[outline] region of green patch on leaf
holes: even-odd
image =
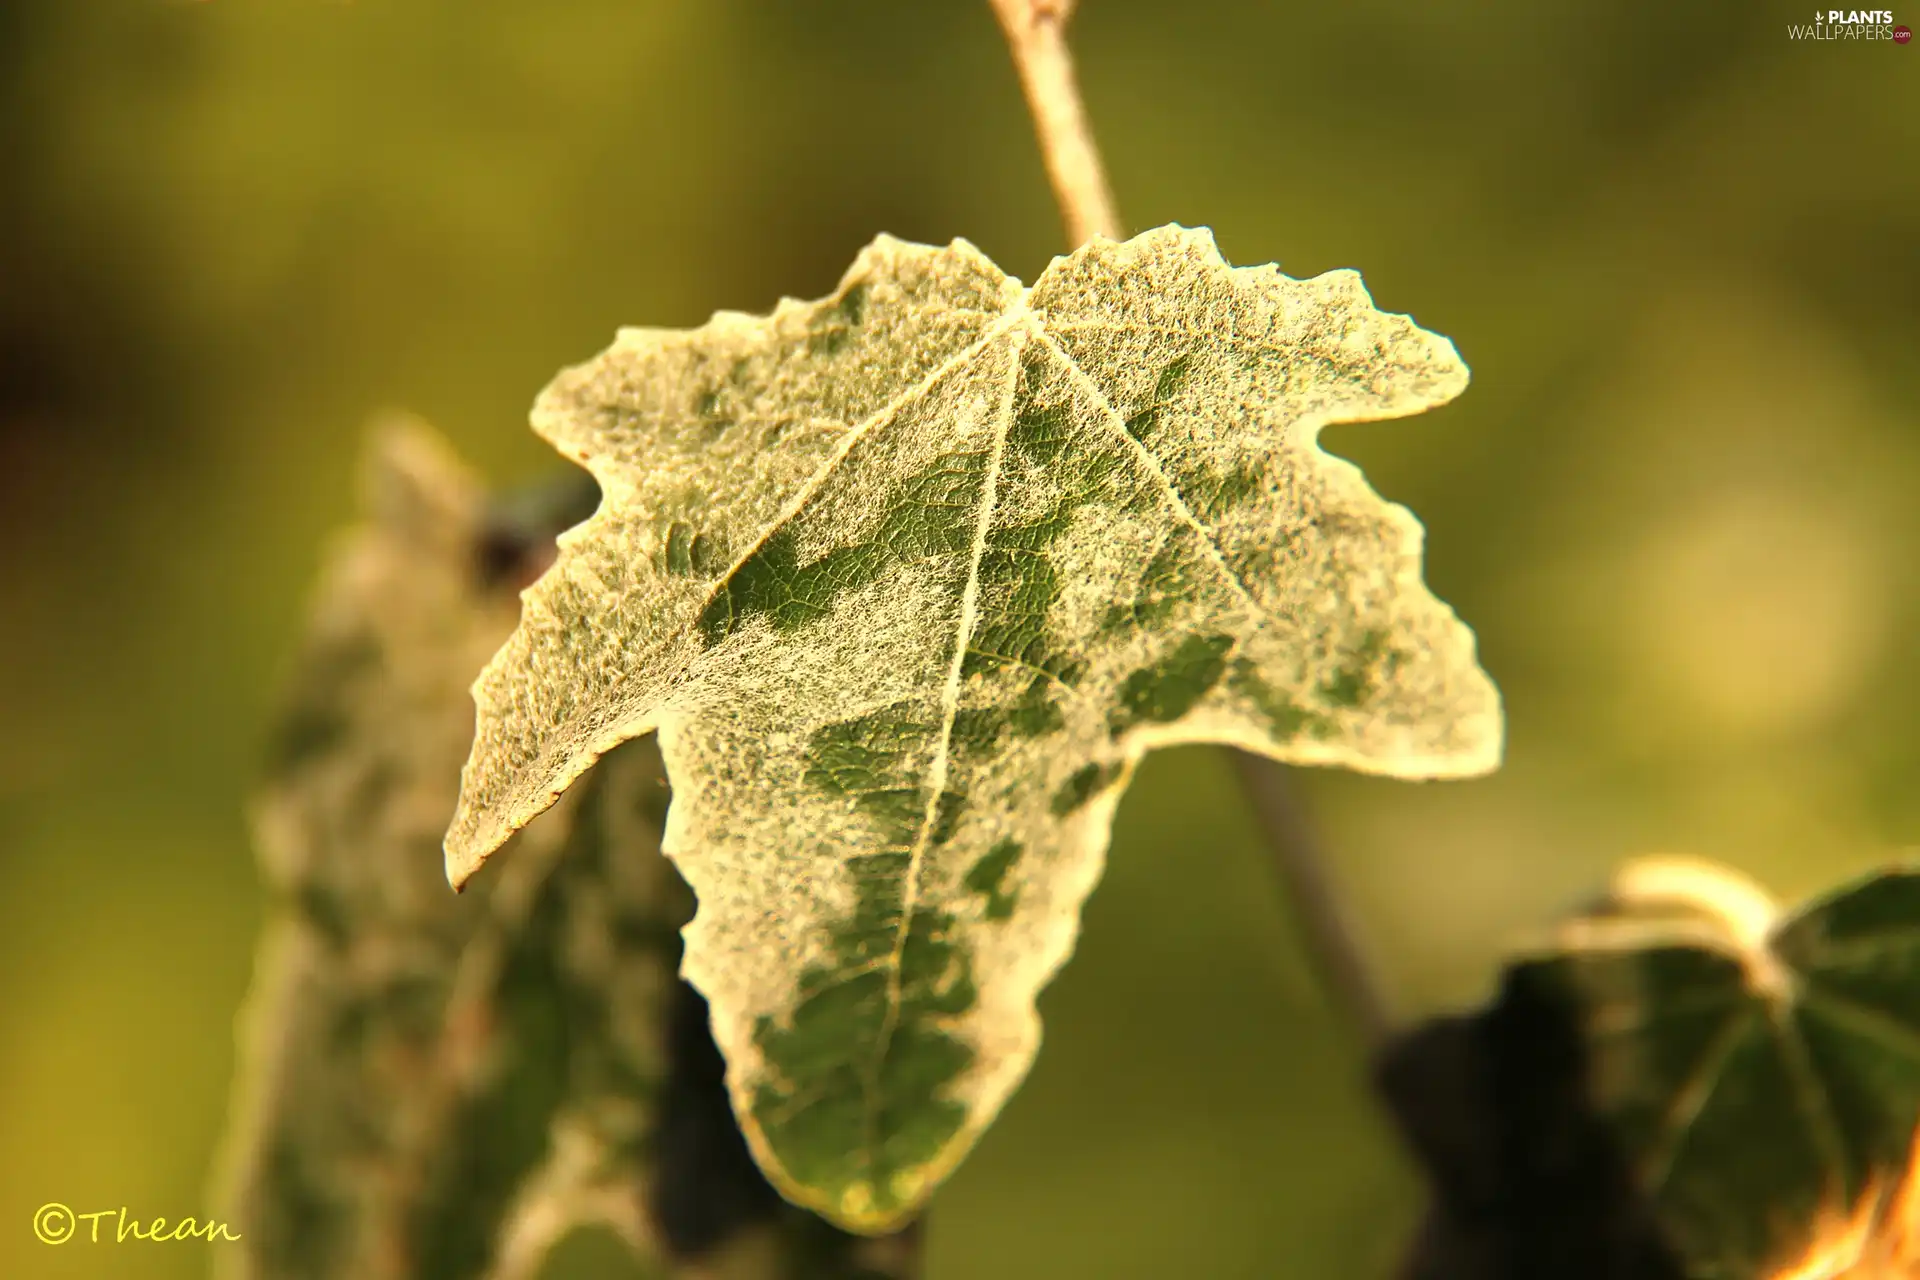
[[[987,459],[979,453],[948,452],[891,491],[880,523],[865,540],[834,549],[801,564],[792,531],[777,531],[723,583],[698,621],[709,646],[718,643],[755,616],[765,616],[778,631],[790,631],[825,616],[840,593],[874,583],[889,566],[965,549],[972,528],[966,512],[977,499]]]
[[[1186,538],[1177,535],[1168,540],[1148,561],[1140,575],[1130,604],[1112,606],[1103,620],[1103,629],[1109,633],[1155,629],[1167,620],[1183,599],[1190,598],[1194,591],[1199,566],[1192,563],[1193,549]]]
[[[1258,492],[1264,480],[1264,469],[1258,464],[1243,464],[1223,474],[1204,473],[1188,481],[1185,488],[1189,503],[1202,521],[1215,522],[1246,502]]]
[[[754,1040],[772,1073],[755,1091],[751,1115],[763,1140],[786,1170],[829,1200],[839,1215],[860,1220],[891,1217],[918,1200],[924,1188],[922,1170],[965,1123],[965,1108],[945,1096],[945,1088],[973,1063],[973,1049],[946,1030],[946,1021],[970,1012],[977,998],[965,952],[952,941],[953,917],[934,911],[915,911],[903,932],[897,929],[902,910],[891,865],[881,863],[856,876],[860,905],[836,937],[833,963],[808,968],[799,977],[802,996],[784,1025],[765,1015],[756,1024]],[[848,1057],[849,1045],[880,1045],[875,1057]],[[897,935],[898,954],[887,953]]]
[[[1100,792],[1108,787],[1119,777],[1122,767],[1116,763],[1086,765],[1075,771],[1055,793],[1050,806],[1051,812],[1056,816],[1063,817],[1078,810]]]
[[[1237,659],[1230,665],[1229,686],[1246,696],[1265,718],[1270,731],[1277,739],[1288,740],[1303,732],[1315,738],[1326,739],[1336,733],[1336,725],[1329,716],[1288,699],[1261,677],[1255,665],[1244,659]]]
[[[806,780],[825,791],[851,798],[858,807],[878,822],[887,840],[895,842],[910,841],[926,810],[920,787],[900,784],[902,762],[910,751],[927,740],[937,726],[911,719],[904,704],[860,717],[827,725],[816,731],[810,742]]]
[[[981,754],[992,751],[1005,735],[1015,740],[1037,738],[1063,729],[1065,725],[1055,693],[1055,683],[1044,674],[1030,681],[1018,700],[1008,704],[956,710],[952,733],[954,751]]]
[[[1189,635],[1163,660],[1130,673],[1119,688],[1116,708],[1109,719],[1110,730],[1115,736],[1143,722],[1166,723],[1180,719],[1219,682],[1226,669],[1225,658],[1236,642],[1228,635]]]
[[[1138,439],[1144,440],[1158,427],[1161,407],[1181,391],[1187,381],[1191,358],[1190,354],[1184,353],[1171,360],[1161,371],[1148,404],[1126,420],[1125,426],[1128,433]]]
[[[963,882],[965,888],[986,898],[985,917],[996,921],[1010,919],[1017,903],[1017,890],[1009,891],[1004,888],[1006,878],[1025,850],[1020,843],[1010,838],[1002,838],[968,872]]]
[[[680,577],[710,577],[726,567],[726,550],[717,540],[684,521],[674,521],[668,527],[665,543],[665,568],[668,573]]]
[[[1365,633],[1355,651],[1332,677],[1321,686],[1321,693],[1329,702],[1338,707],[1351,709],[1359,706],[1369,697],[1381,678],[1380,666],[1386,650],[1388,638],[1385,633],[1377,630]]]
[[[867,289],[866,284],[855,282],[845,285],[838,301],[821,309],[818,326],[809,337],[809,350],[815,354],[825,356],[838,355],[848,344],[854,330],[858,328],[864,318]]]

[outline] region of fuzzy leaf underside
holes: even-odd
[[[447,891],[438,850],[473,727],[464,679],[514,626],[513,592],[485,579],[479,486],[425,429],[411,424],[380,436],[370,472],[373,517],[331,558],[256,816],[256,840],[275,900],[248,998],[236,1099],[222,1175],[240,1243],[219,1251],[224,1275],[240,1280],[375,1280],[430,1275],[447,1280],[508,1280],[531,1275],[553,1237],[579,1221],[604,1221],[644,1250],[651,1232],[639,1197],[680,925],[691,907],[657,847],[666,798],[657,760],[638,743],[524,833],[508,866],[461,898]]]
[[[1528,961],[1518,972],[1574,1014],[1585,1042],[1592,1104],[1610,1126],[1694,1280],[1763,1280],[1800,1253],[1820,1216],[1852,1206],[1871,1188],[1884,1193],[1904,1173],[1920,1112],[1920,869],[1907,867],[1876,874],[1810,902],[1778,923],[1758,957],[1689,932],[1644,934],[1631,945],[1579,946]]]
[[[534,407],[534,427],[601,484],[601,510],[561,538],[557,563],[525,596],[522,625],[475,683],[479,727],[445,850],[455,884],[617,743],[656,729],[674,788],[665,846],[698,897],[682,971],[709,999],[736,1109],[756,1156],[782,1193],[860,1231],[903,1220],[967,1151],[1029,1068],[1040,1036],[1034,997],[1071,951],[1081,904],[1100,873],[1114,808],[1136,762],[1153,745],[1211,740],[1285,759],[1407,777],[1472,776],[1497,765],[1502,730],[1497,693],[1475,661],[1472,635],[1419,581],[1419,525],[1314,442],[1323,424],[1410,415],[1459,393],[1467,373],[1448,341],[1375,309],[1352,271],[1295,282],[1271,267],[1230,269],[1205,231],[1168,226],[1120,244],[1097,239],[1022,287],[962,240],[938,249],[881,237],[822,302],[783,301],[769,318],[722,312],[697,331],[624,330],[608,352],[558,376]]]

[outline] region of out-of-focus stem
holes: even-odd
[[[1324,857],[1314,833],[1299,806],[1283,764],[1250,752],[1235,752],[1235,763],[1271,858],[1288,893],[1308,957],[1326,991],[1356,1025],[1371,1050],[1382,1046],[1393,1030],[1397,1020],[1373,966],[1327,872]]]
[[[1063,216],[1070,248],[1077,247],[1097,235],[1119,240],[1121,229],[1104,167],[1084,109],[1065,32],[1074,0],[990,0],[1007,38],[1034,120],[1046,168]]]

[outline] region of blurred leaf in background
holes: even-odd
[[[173,1216],[202,1212],[263,896],[248,853],[243,811],[327,534],[349,519],[352,463],[369,413],[397,403],[432,418],[500,483],[553,468],[524,411],[554,370],[603,348],[618,324],[694,325],[721,306],[762,312],[780,295],[819,296],[876,231],[939,244],[961,234],[1027,280],[1056,252],[1057,226],[1013,74],[985,4],[386,0],[18,0],[0,10],[0,1075],[0,1275],[201,1277],[202,1246],[40,1246],[27,1223],[42,1202]],[[1276,260],[1292,276],[1359,266],[1378,304],[1454,337],[1476,381],[1418,433],[1356,424],[1325,437],[1426,523],[1428,581],[1473,624],[1510,713],[1508,766],[1489,781],[1424,786],[1310,773],[1302,786],[1391,974],[1426,1008],[1483,994],[1503,943],[1593,887],[1622,855],[1671,847],[1729,860],[1793,899],[1920,839],[1920,683],[1912,664],[1920,581],[1920,52],[1887,43],[1790,42],[1784,5],[1437,6],[1084,0],[1074,29],[1084,85],[1128,225],[1209,224],[1234,262]],[[1220,757],[1186,750],[1150,760],[1126,801],[1076,960],[1041,1001],[1048,1041],[1031,1080],[937,1203],[929,1275],[1386,1275],[1417,1215],[1415,1179],[1369,1102],[1358,1052],[1300,975],[1287,918]],[[586,1240],[548,1268],[553,1278],[623,1274]]]

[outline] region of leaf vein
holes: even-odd
[[[869,1102],[864,1119],[869,1155],[880,1150],[874,1127],[879,1117],[879,1077],[898,1024],[903,997],[904,952],[919,894],[919,880],[926,852],[939,821],[939,803],[947,784],[965,660],[977,621],[981,568],[985,560],[988,534],[997,505],[997,491],[1020,370],[1018,343],[1008,354],[1008,376],[981,494],[953,651],[943,689],[938,742],[928,771],[927,804],[905,868],[901,905],[887,973],[886,1010],[874,1053],[870,1056],[865,1084]],[[1010,322],[996,332],[1013,327]]]
[[[1108,396],[1044,328],[1035,323],[1031,328],[1067,368],[1071,377],[1094,398],[1108,425],[1159,485],[1178,518],[1197,536],[1210,560],[1256,620],[1267,614],[1246,583],[1228,564],[1210,529],[1201,522],[1150,450],[1125,429],[1125,419]]]
[[[1757,1010],[1749,1006],[1729,1017],[1726,1024],[1709,1044],[1661,1120],[1658,1140],[1646,1154],[1642,1171],[1646,1185],[1653,1189],[1664,1189],[1680,1146],[1711,1098],[1740,1039],[1749,1032]]]
[[[887,423],[956,369],[963,368],[981,352],[1021,322],[1027,313],[1024,306],[1015,306],[972,343],[961,349],[862,421],[847,428],[830,455],[750,545],[746,546],[716,583],[693,616],[698,618],[711,608],[745,566],[781,530],[799,514],[839,468],[857,444],[876,428]]]

